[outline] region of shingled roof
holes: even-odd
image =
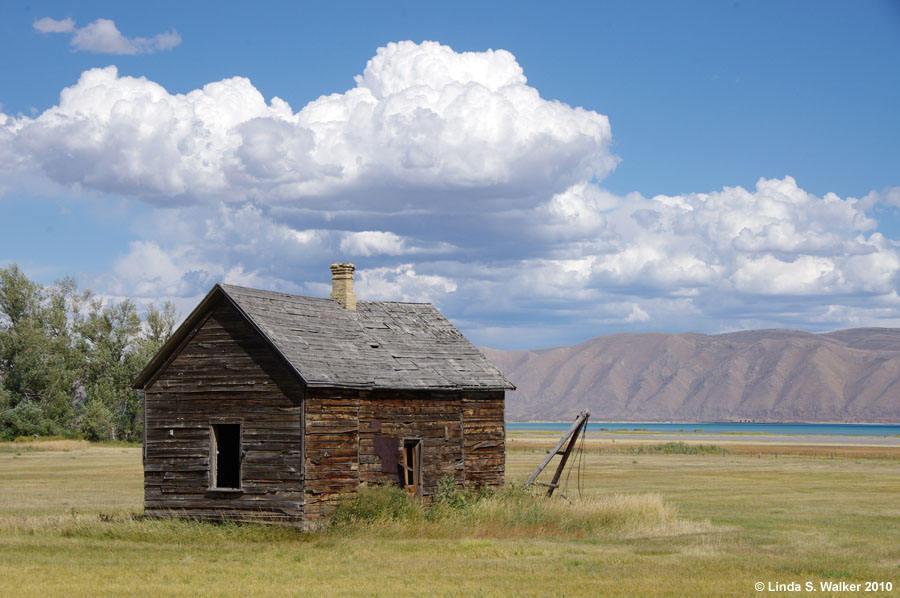
[[[308,386],[377,389],[507,390],[515,388],[433,305],[425,303],[379,302],[358,302],[356,310],[346,309],[335,300],[308,297],[222,284],[217,284],[134,381],[135,388],[143,388],[216,300],[223,297],[236,308]]]

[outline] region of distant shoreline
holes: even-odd
[[[661,420],[647,421],[590,420],[588,420],[593,425],[601,424],[622,425],[657,425],[661,424],[670,425],[732,425],[736,424],[759,425],[834,425],[857,426],[900,426],[900,421],[878,422],[817,421],[793,421],[771,420],[734,420],[700,421]],[[520,424],[559,424],[572,423],[575,418],[567,420],[505,420],[505,423]]]
[[[781,441],[792,439],[807,441],[821,441],[842,439],[867,443],[874,441],[900,445],[900,424],[823,423],[803,422],[615,422],[589,421],[587,432],[588,438],[633,439],[639,438],[704,440],[720,442],[729,438],[736,440]],[[507,437],[519,437],[531,434],[560,435],[570,428],[571,422],[511,422],[506,422]]]

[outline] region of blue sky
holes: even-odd
[[[0,13],[0,264],[16,263],[45,284],[68,273],[111,301],[129,295],[141,304],[171,298],[185,314],[216,280],[315,295],[327,295],[328,264],[337,260],[357,263],[360,299],[433,301],[477,343],[503,348],[530,348],[575,343],[605,332],[716,331],[780,326],[815,331],[900,324],[900,175],[900,2],[771,2],[417,3],[222,3],[6,2]]]

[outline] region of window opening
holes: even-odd
[[[239,489],[241,485],[241,424],[212,424],[212,433],[211,460],[212,488],[230,488]]]
[[[422,441],[419,439],[405,439],[403,442],[403,450],[401,468],[401,478],[404,486],[407,492],[421,499],[422,489],[421,461],[422,453]]]

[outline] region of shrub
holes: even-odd
[[[45,417],[44,413],[39,404],[29,401],[22,401],[17,405],[0,413],[0,433],[7,438],[14,438],[18,436],[26,436],[33,437],[36,433],[40,436],[52,435],[59,431],[53,422]]]
[[[486,487],[482,487],[471,489],[466,489],[451,476],[447,476],[439,480],[433,497],[432,510],[436,507],[440,507],[455,510],[462,510],[472,506],[487,497],[493,494],[492,490]]]
[[[114,438],[115,428],[114,417],[107,406],[98,400],[93,400],[88,403],[82,418],[81,428],[86,437],[90,440],[106,440]]]

